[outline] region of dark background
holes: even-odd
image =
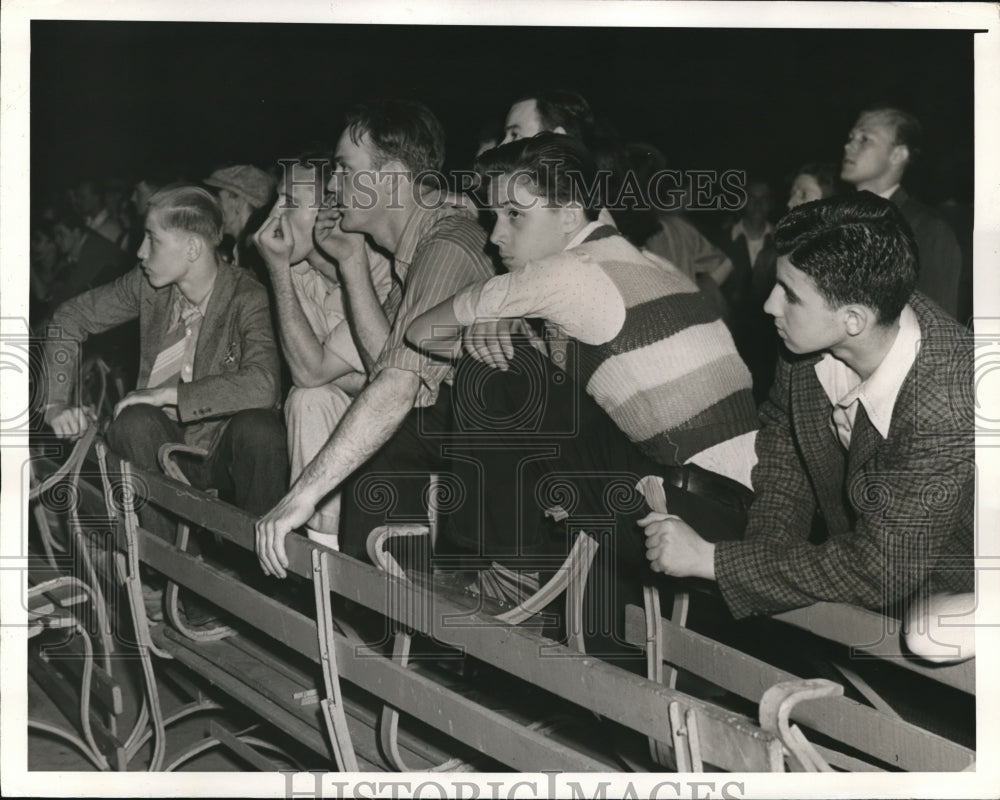
[[[926,128],[926,156],[906,180],[918,195],[934,204],[950,197],[971,203],[973,164],[973,32],[953,31],[775,30],[378,26],[229,23],[33,22],[31,30],[31,163],[33,199],[86,177],[136,179],[156,173],[200,179],[218,165],[252,162],[266,167],[314,142],[333,145],[345,106],[370,96],[417,98],[433,108],[448,132],[448,168],[468,167],[481,129],[493,119],[499,126],[511,99],[535,85],[574,88],[586,96],[597,113],[614,122],[624,140],[643,140],[661,147],[674,169],[746,169],[773,181],[782,207],[787,176],[805,161],[840,159],[844,139],[860,108],[872,102],[895,103],[916,113]]]

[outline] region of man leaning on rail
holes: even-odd
[[[774,613],[823,601],[850,603],[905,617],[906,643],[915,654],[937,661],[964,659],[974,655],[972,569],[975,477],[971,337],[936,304],[915,290],[918,264],[915,240],[901,212],[888,200],[863,192],[804,204],[790,211],[777,227],[777,283],[765,304],[784,346],[769,398],[763,405],[752,480],[755,493],[744,540],[710,543],[679,518],[653,512],[643,520],[652,570],[679,577],[692,576],[715,580],[734,617]],[[822,518],[826,538],[810,536],[816,514]]]

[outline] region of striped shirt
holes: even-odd
[[[320,272],[305,260],[291,267],[291,282],[295,295],[312,331],[325,349],[339,356],[358,372],[365,371],[354,341],[346,311],[344,293],[341,285]],[[384,304],[393,284],[391,263],[386,257],[366,244],[372,280],[379,302]]]
[[[710,468],[748,484],[757,422],[749,372],[739,357],[728,330],[691,281],[677,272],[665,272],[650,262],[620,236],[598,233],[580,246],[528,264],[524,268],[469,287],[455,298],[453,308],[459,323],[466,326],[477,319],[541,316],[580,343],[580,378],[588,392],[632,441],[659,464],[698,462],[698,455],[730,441],[728,458],[713,458]]]
[[[416,373],[421,378],[415,407],[428,407],[436,402],[441,382],[451,383],[454,366],[412,348],[405,342],[404,335],[410,323],[423,313],[448,299],[467,285],[494,276],[493,262],[485,255],[486,235],[473,212],[449,204],[436,209],[416,207],[405,226],[395,253],[395,272],[401,283],[394,283],[385,304],[386,313],[393,326],[371,377],[389,367]]]

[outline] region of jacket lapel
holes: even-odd
[[[226,345],[221,340],[224,333],[223,328],[229,316],[228,311],[234,295],[236,279],[235,269],[226,264],[220,264],[212,294],[198,336],[194,365],[194,379],[201,375],[205,363],[217,355],[219,347]]]
[[[843,448],[830,428],[832,406],[815,373],[815,365],[819,359],[812,359],[798,365],[793,371],[792,396],[792,417],[796,437],[821,510],[830,533],[838,532],[846,527],[848,523],[844,510],[845,453]]]

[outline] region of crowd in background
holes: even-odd
[[[772,323],[761,309],[774,276],[773,228],[786,210],[804,202],[856,190],[857,183],[842,179],[843,163],[819,160],[803,165],[792,165],[781,179],[744,172],[739,174],[743,190],[741,207],[722,209],[692,203],[692,182],[688,180],[676,202],[632,193],[628,208],[611,209],[616,225],[634,244],[671,262],[697,283],[719,308],[754,376],[758,401],[769,383],[771,350],[776,346]],[[269,275],[250,239],[274,204],[276,187],[283,174],[276,153],[274,163],[256,165],[221,165],[208,176],[153,171],[147,176],[94,175],[68,186],[52,187],[33,203],[30,254],[30,317],[33,330],[39,330],[61,302],[122,275],[136,264],[148,199],[159,187],[181,182],[200,183],[218,195],[225,216],[225,236],[220,252],[224,260],[248,268],[267,286]],[[661,170],[675,170],[686,176],[682,165],[676,165],[652,143],[618,141],[612,124],[597,119],[583,97],[572,92],[550,91],[547,111],[553,118],[552,128],[582,138],[595,154],[599,166],[613,175],[609,194],[619,194],[626,174],[633,174],[640,191]],[[950,199],[935,208],[920,208],[920,214],[942,222],[955,245],[945,257],[957,288],[952,298],[934,298],[963,325],[972,318],[972,206]],[[90,344],[128,374],[133,360],[126,335]],[[486,125],[479,136],[478,153],[516,135],[518,101],[512,107],[505,131]],[[919,145],[913,145],[911,161],[915,159]],[[907,135],[920,137],[919,128]]]

